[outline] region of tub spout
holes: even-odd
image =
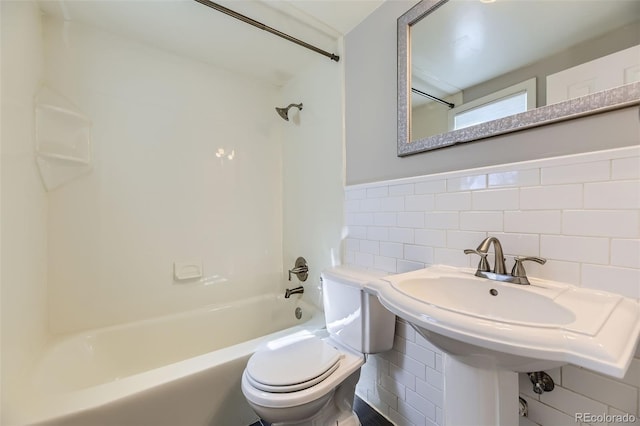
[[[285,298],[290,298],[291,295],[296,294],[300,294],[304,293],[304,289],[303,286],[301,286],[291,289],[286,289],[285,292]]]

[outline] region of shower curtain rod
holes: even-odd
[[[428,98],[445,105],[449,107],[451,109],[455,107],[455,104],[451,103],[422,91],[419,90],[415,88],[411,88],[412,92],[423,96]]]
[[[262,23],[209,0],[194,0],[197,2],[244,22],[285,39],[329,58],[337,62],[339,61],[339,56],[323,50],[317,47],[277,30]]]

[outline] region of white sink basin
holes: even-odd
[[[437,279],[427,278],[416,278],[406,279],[396,283],[392,281],[392,286],[399,291],[419,301],[433,305],[439,308],[477,317],[522,324],[533,324],[543,326],[571,323],[575,321],[575,315],[570,309],[555,302],[553,298],[555,291],[550,294],[539,294],[535,292],[523,291],[512,284],[504,284],[478,278],[472,275],[471,277],[441,276]]]
[[[585,289],[562,283],[531,279],[531,285],[504,283],[476,277],[473,270],[439,266],[432,267],[408,273],[388,276],[367,285],[368,290],[377,295],[385,307],[410,323],[423,335],[434,344],[472,366],[522,372],[537,371],[571,363],[616,377],[623,377],[633,356],[640,332],[640,306],[637,301],[609,293]]]

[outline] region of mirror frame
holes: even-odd
[[[411,89],[411,26],[415,24],[448,2],[448,0],[422,0],[397,19],[397,117],[398,121],[397,139],[397,156],[400,157],[478,140],[570,119],[640,104],[640,82],[632,83],[565,101],[484,123],[413,141],[410,140],[411,124],[411,111],[410,107]]]

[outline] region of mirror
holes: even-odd
[[[636,0],[621,0],[613,2],[576,0],[560,1],[485,0],[423,0],[398,19],[398,157],[490,137],[496,135],[640,103],[640,3]]]

